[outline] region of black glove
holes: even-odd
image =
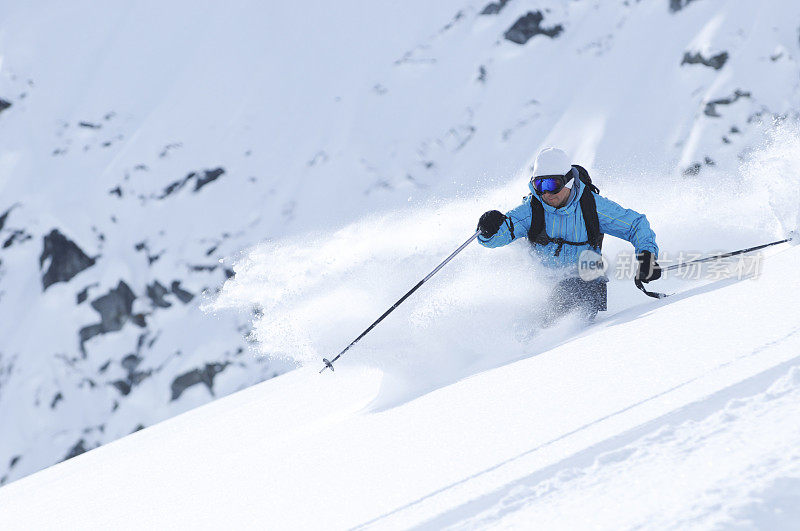
[[[484,213],[479,220],[478,227],[477,227],[481,234],[485,238],[489,238],[495,235],[506,218],[506,216],[497,210],[493,210]]]
[[[659,265],[653,258],[651,252],[647,251],[642,251],[637,256],[639,264],[639,269],[635,279],[645,283],[659,279],[662,273]]]

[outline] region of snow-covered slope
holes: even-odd
[[[481,211],[513,207],[526,190],[527,170],[540,146],[559,144],[590,170],[604,195],[647,214],[663,248],[673,259],[684,253],[742,247],[780,236],[797,225],[798,40],[800,7],[789,1],[743,4],[719,0],[615,2],[495,2],[455,0],[393,4],[351,1],[335,3],[190,2],[18,3],[0,11],[0,150],[0,481],[5,483],[216,398],[337,351],[470,234]],[[388,414],[397,406],[492,367],[567,347],[630,315],[647,314],[654,307],[627,282],[612,282],[610,319],[585,332],[566,322],[549,335],[530,338],[529,311],[543,291],[526,251],[520,245],[492,252],[473,246],[351,352],[354,362],[374,368],[365,376],[348,375],[354,390],[365,389],[350,406],[333,401],[329,410],[335,418],[366,403]],[[274,403],[280,416],[267,440],[309,429],[290,398]],[[672,336],[672,331],[635,329],[626,348],[641,355]],[[302,396],[308,373],[277,378],[275,395]],[[709,284],[671,278],[658,288],[685,292]],[[611,240],[604,250],[619,265],[629,245]]]
[[[795,522],[800,478],[800,428],[794,420],[800,412],[800,337],[797,263],[800,249],[793,248],[771,255],[760,278],[736,282],[721,281],[660,301],[649,301],[610,316],[557,348],[481,373],[386,409],[381,401],[382,371],[343,363],[335,374],[318,374],[315,367],[304,368],[220,400],[0,489],[0,504],[5,524],[15,528],[79,527],[84,528],[134,527],[405,528],[416,526],[563,528],[689,528],[738,523],[770,528]]]

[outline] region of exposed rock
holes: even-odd
[[[16,242],[21,243],[32,239],[32,236],[23,230],[14,230],[10,236],[6,240],[3,244],[2,248],[8,248]]]
[[[126,377],[110,383],[124,396],[128,395],[134,387],[153,374],[153,370],[141,371],[137,371],[136,369],[142,361],[142,358],[135,354],[129,354],[123,358],[120,362],[122,366],[128,373]],[[142,335],[140,339],[146,336]]]
[[[194,298],[193,294],[185,290],[180,287],[180,281],[173,281],[171,284],[171,291],[182,303],[186,304]]]
[[[1,216],[0,214],[0,230],[2,230],[4,226],[13,207],[4,212]]]
[[[45,290],[51,285],[58,282],[67,282],[79,273],[95,264],[95,258],[90,258],[73,242],[60,233],[57,229],[53,229],[44,239],[44,248],[40,258],[40,269],[47,259],[51,259],[48,269],[42,278],[43,290]]]
[[[196,172],[192,172],[188,174],[182,179],[177,180],[169,184],[157,198],[162,200],[182,189],[190,180],[194,179],[195,183],[194,192],[198,192],[202,188],[208,184],[216,180],[221,176],[225,174],[225,170],[220,167],[209,170],[203,170],[202,176]]]
[[[16,464],[18,463],[22,456],[18,455],[16,455],[11,458],[9,466],[9,470],[13,469]]]
[[[215,264],[216,265],[190,265],[189,270],[193,272],[211,272],[215,271],[219,266]]]
[[[225,369],[229,363],[216,363],[206,364],[204,368],[200,369],[195,369],[177,377],[173,381],[171,385],[172,396],[171,399],[173,401],[179,398],[186,389],[197,384],[202,383],[208,388],[209,392],[213,395],[213,381],[214,377]]]
[[[0,99],[0,112],[1,112],[9,108],[12,104],[9,102],[1,98]]]
[[[504,37],[511,41],[521,45],[526,43],[528,40],[537,35],[544,35],[553,38],[557,37],[563,30],[563,26],[560,24],[547,28],[540,27],[543,20],[542,12],[538,10],[534,12],[529,12],[525,15],[517,20],[511,28],[505,32]]]
[[[94,309],[101,315],[101,324],[106,332],[120,330],[126,321],[131,315],[133,301],[136,297],[128,286],[124,281],[120,281],[115,289],[110,290],[109,293],[94,300],[91,304]]]
[[[91,306],[101,315],[101,322],[82,328],[79,333],[82,353],[85,355],[84,343],[97,335],[121,330],[125,323],[129,320],[140,326],[145,326],[144,318],[141,314],[133,315],[132,310],[133,302],[136,297],[124,281],[120,281],[117,288],[110,290],[108,294],[102,296],[92,301]]]
[[[491,15],[498,14],[505,6],[510,0],[498,0],[498,1],[487,4],[484,8],[480,13],[482,15]]]
[[[462,11],[458,11],[450,22],[447,23],[440,31],[440,33],[442,33],[449,30],[453,27],[455,23],[463,19],[464,17],[464,12]]]
[[[670,12],[675,13],[679,11],[684,8],[695,0],[669,0],[669,8]]]
[[[118,380],[110,383],[124,396],[127,396],[130,392],[131,388],[130,384],[124,380]]]
[[[195,184],[194,192],[198,192],[203,187],[217,179],[225,173],[224,169],[220,167],[210,170],[204,170],[204,173],[202,177],[197,177]]]
[[[196,176],[196,173],[192,172],[182,179],[173,182],[166,187],[160,196],[156,197],[159,199],[164,199],[170,195],[178,191],[183,188],[188,181]]]
[[[54,410],[59,401],[63,400],[63,396],[61,392],[58,392],[54,397],[52,401],[51,400],[50,408]]]
[[[727,98],[723,98],[707,102],[704,110],[704,114],[711,117],[722,117],[717,111],[716,106],[721,105],[729,105],[735,102],[741,98],[750,98],[752,93],[743,91],[736,89],[733,95]]]
[[[699,163],[694,163],[688,167],[683,171],[683,175],[686,176],[694,176],[698,175],[702,167],[703,166]]]
[[[159,153],[159,157],[162,158],[166,157],[172,149],[173,150],[182,147],[182,143],[170,143],[165,146],[161,153]]]
[[[136,252],[145,251],[148,261],[148,265],[151,265],[158,260],[159,260],[164,251],[158,254],[151,254],[151,251],[146,241],[142,241],[135,245]]]
[[[81,127],[85,128],[94,129],[100,129],[102,125],[93,123],[90,122],[82,121],[77,124]]]
[[[142,362],[142,358],[135,354],[129,354],[122,359],[120,363],[123,368],[130,372],[135,371],[136,367]]]
[[[153,282],[155,283],[146,286],[146,294],[150,299],[155,307],[164,308],[169,308],[172,304],[164,300],[164,296],[170,294],[169,290],[157,281]]]
[[[701,53],[697,52],[695,53],[685,52],[681,65],[686,64],[700,64],[719,70],[724,66],[730,55],[726,52],[722,52],[708,58],[703,57]]]
[[[77,294],[76,299],[78,305],[86,301],[88,297],[88,290],[99,285],[98,283],[93,283],[88,285],[82,290]]]
[[[487,72],[485,66],[481,65],[479,68],[479,74],[477,78],[477,81],[484,83],[486,82]]]
[[[90,449],[86,447],[86,442],[84,439],[80,439],[68,452],[62,461],[65,461],[72,458],[84,453]]]

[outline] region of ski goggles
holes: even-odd
[[[536,177],[531,180],[533,187],[537,194],[541,196],[545,193],[550,193],[557,194],[565,187],[566,183],[563,176],[555,175],[557,176],[546,176]]]

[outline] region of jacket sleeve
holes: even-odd
[[[531,197],[529,196],[524,199],[522,204],[506,213],[507,218],[496,234],[489,238],[485,238],[479,235],[477,239],[481,245],[491,248],[500,247],[509,244],[514,240],[521,237],[526,237],[530,227],[532,214],[530,203]]]
[[[595,194],[595,199],[601,232],[629,241],[634,246],[636,253],[644,251],[650,251],[654,257],[658,256],[658,247],[655,240],[655,234],[651,228],[646,216],[635,211],[621,207],[620,205],[604,197]]]

